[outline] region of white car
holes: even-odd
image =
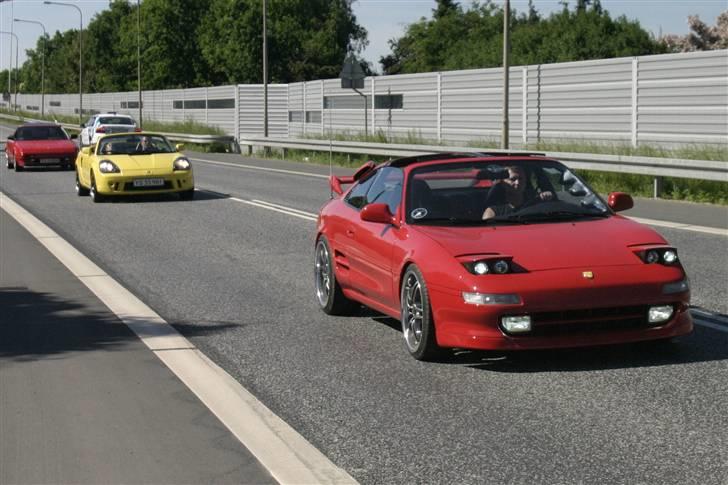
[[[102,113],[91,116],[85,123],[80,126],[83,128],[79,137],[81,146],[94,145],[102,135],[116,133],[125,133],[138,131],[136,123],[131,116],[110,112],[108,113]]]

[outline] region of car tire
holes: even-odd
[[[401,314],[401,321],[405,346],[410,355],[416,359],[424,361],[435,360],[442,355],[442,349],[436,344],[435,329],[429,298],[428,289],[424,278],[418,267],[413,264],[407,268],[402,279],[400,296]]]
[[[184,201],[188,201],[193,200],[194,196],[194,189],[190,189],[179,193],[180,200]]]
[[[105,201],[105,197],[98,193],[94,176],[92,171],[91,176],[91,186],[89,190],[89,194],[91,198],[94,203],[100,203]]]
[[[89,194],[89,189],[86,188],[81,185],[78,174],[76,171],[76,183],[75,188],[77,196],[81,197],[88,196]]]
[[[336,279],[334,268],[335,268],[330,247],[326,236],[321,236],[316,245],[314,270],[316,299],[323,312],[329,315],[352,315],[361,305],[351,300],[344,295],[341,287]]]
[[[14,167],[14,165],[6,155],[6,165],[7,169],[13,169]]]
[[[24,167],[19,165],[17,162],[14,164],[14,168],[16,172],[20,172],[24,171]]]

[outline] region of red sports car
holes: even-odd
[[[14,167],[16,171],[21,171],[28,167],[60,166],[66,169],[73,169],[78,149],[76,145],[71,139],[76,138],[76,134],[69,137],[60,125],[49,123],[28,123],[18,127],[13,135],[9,136],[5,147],[6,154],[7,168],[10,169]]]
[[[330,184],[337,196],[323,206],[318,218],[315,254],[315,291],[320,308],[328,314],[347,314],[363,304],[401,321],[406,350],[418,360],[436,358],[444,348],[513,350],[586,346],[671,338],[692,332],[688,279],[674,248],[654,230],[614,213],[633,207],[632,197],[615,191],[605,202],[580,178],[559,161],[538,155],[462,154],[427,155],[396,160],[376,166],[370,161],[350,177],[331,177]]]

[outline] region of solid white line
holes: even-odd
[[[728,237],[728,229],[717,228],[687,224],[667,221],[633,217],[627,217],[639,223],[662,227],[710,234]]]
[[[304,215],[294,212],[290,210],[281,209],[264,204],[247,200],[240,199],[235,197],[231,197],[230,199],[238,202],[261,208],[277,212],[296,217],[306,220],[311,221],[315,221],[318,219],[312,216]]]
[[[4,210],[24,227],[83,283],[124,323],[139,337],[142,341],[210,410],[280,483],[357,483],[350,475],[338,467],[222,369],[198,350],[160,316],[56,233],[0,191],[0,208]]]
[[[213,160],[194,158],[190,158],[191,161],[196,162],[201,162],[231,167],[278,173],[297,175],[315,178],[319,178],[328,179],[328,175],[323,175],[291,170],[279,169],[235,163],[225,162]]]

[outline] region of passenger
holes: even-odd
[[[502,194],[501,200],[497,203],[486,208],[481,218],[485,220],[495,217],[503,216],[511,214],[519,210],[527,203],[534,201],[548,201],[553,199],[554,195],[552,191],[546,191],[532,194],[533,189],[527,191],[527,182],[526,173],[523,167],[519,166],[507,166],[509,176],[493,186],[492,190],[501,190]]]
[[[111,155],[113,152],[112,148],[112,144],[109,142],[110,143],[106,143],[102,148],[102,153],[106,155]]]

